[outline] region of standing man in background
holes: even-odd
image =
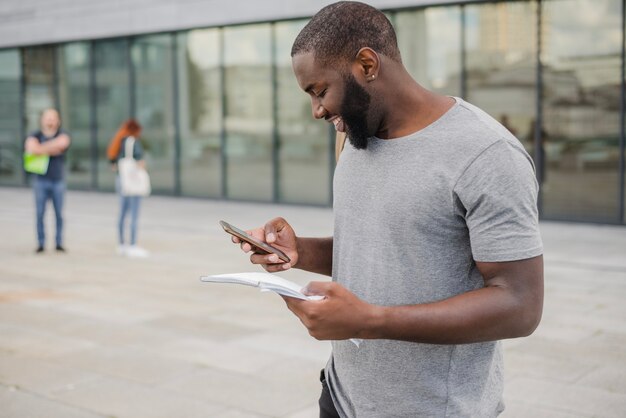
[[[42,112],[40,120],[40,130],[34,132],[27,137],[25,143],[25,152],[35,155],[46,155],[50,157],[47,171],[43,174],[34,174],[33,183],[36,205],[37,238],[38,242],[36,253],[44,252],[45,242],[44,216],[47,200],[51,199],[54,207],[56,220],[56,251],[65,252],[63,245],[63,219],[62,214],[64,195],[66,187],[64,178],[65,154],[71,142],[70,135],[61,129],[61,121],[58,111],[54,109],[47,109]]]

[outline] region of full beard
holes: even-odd
[[[367,117],[370,109],[371,95],[360,85],[357,82],[351,73],[346,78],[344,86],[344,96],[340,110],[341,117],[344,123],[346,132],[350,142],[356,149],[367,149],[368,141],[372,135],[369,133]]]

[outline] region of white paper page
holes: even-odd
[[[258,272],[246,272],[242,273],[224,274],[218,275],[206,276],[200,277],[203,282],[236,283],[259,287],[262,291],[272,291],[280,294],[305,300],[318,300],[323,298],[323,296],[307,296],[301,293],[302,287],[295,283],[277,276],[270,273]]]
[[[310,296],[304,295],[301,291],[302,287],[295,283],[270,273],[262,272],[246,272],[242,273],[225,274],[208,276],[203,276],[199,279],[205,282],[228,283],[240,284],[259,287],[261,291],[271,291],[280,294],[305,300],[321,300],[324,296]],[[354,339],[350,339],[358,348],[363,339]]]

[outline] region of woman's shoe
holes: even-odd
[[[135,245],[132,245],[126,248],[126,254],[128,257],[135,258],[145,258],[149,256],[149,252],[146,250],[142,248]]]

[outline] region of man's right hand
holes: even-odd
[[[267,272],[274,272],[285,271],[296,265],[298,261],[297,238],[294,231],[284,218],[279,217],[273,219],[265,224],[264,227],[245,231],[250,235],[268,244],[281,250],[291,259],[291,263],[286,263],[281,260],[274,254],[268,254],[261,252],[255,247],[246,242],[242,242],[239,238],[232,236],[232,242],[240,244],[242,250],[247,253],[253,251],[250,260],[253,264],[261,265]]]

